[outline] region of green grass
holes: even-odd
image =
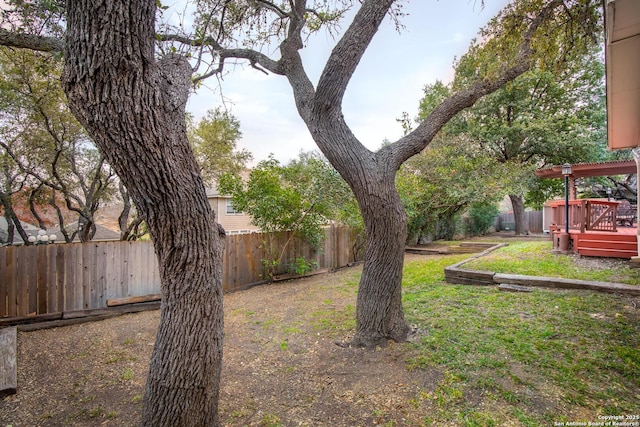
[[[630,269],[623,263],[613,268],[591,269],[586,269],[579,264],[573,256],[552,253],[552,243],[548,241],[530,241],[528,242],[514,242],[487,255],[464,264],[465,269],[492,271],[498,273],[505,273],[537,276],[558,277],[573,279],[623,283],[640,285],[640,269]]]
[[[311,313],[311,324],[315,330],[319,331],[322,330],[329,336],[333,338],[338,337],[346,331],[349,331],[355,329],[356,323],[355,317],[356,313],[355,306],[348,303],[343,309],[325,308],[317,310]]]
[[[264,415],[260,421],[259,426],[262,427],[279,427],[283,425],[279,417],[273,414],[268,413]]]
[[[124,381],[128,381],[133,380],[134,377],[134,373],[132,369],[130,368],[126,368],[121,374],[120,378]]]
[[[553,425],[554,421],[576,421],[577,413],[591,421],[597,421],[597,415],[623,415],[637,412],[640,402],[640,314],[629,298],[585,291],[562,291],[537,288],[531,293],[502,293],[495,288],[444,284],[443,267],[464,260],[463,256],[431,257],[406,263],[403,280],[405,313],[409,323],[417,325],[425,334],[413,347],[406,364],[410,370],[434,369],[444,374],[434,391],[414,398],[413,405],[431,405],[431,415],[424,420],[426,425],[497,426],[517,422],[524,426]],[[544,242],[525,242],[512,245],[484,260],[474,261],[474,267],[510,273],[548,275],[560,266],[568,267],[567,259],[549,254],[551,248]],[[574,266],[571,277],[594,279],[594,272]],[[603,272],[597,280],[607,280]]]

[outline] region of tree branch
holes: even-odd
[[[262,5],[273,12],[279,17],[281,18],[285,18],[289,16],[287,13],[272,2],[264,0],[256,0],[256,2]]]
[[[284,75],[285,71],[281,61],[275,61],[262,53],[251,49],[223,49],[218,52],[219,54],[218,67],[204,74],[193,79],[194,82],[198,82],[208,78],[214,75],[219,75],[223,72],[226,60],[231,58],[248,60],[251,66],[257,70],[267,74],[268,71],[278,75]]]
[[[157,34],[156,37],[157,40],[163,42],[177,42],[189,46],[193,47],[210,46],[214,48],[214,50],[219,51],[223,50],[223,47],[219,44],[217,40],[210,36],[203,38],[191,38],[185,35],[179,34]]]
[[[12,32],[2,28],[0,28],[0,45],[11,47],[31,49],[32,50],[46,52],[62,52],[64,49],[64,41],[59,38]]]
[[[31,190],[29,197],[29,207],[32,214],[36,220],[39,228],[43,229],[47,228],[44,222],[38,212],[37,212],[35,199],[38,193],[44,184],[40,183],[36,189]]]
[[[343,97],[347,86],[366,49],[376,33],[382,21],[388,12],[394,1],[390,0],[375,1],[365,0],[344,35],[333,49],[323,71],[317,86],[317,95],[316,103],[321,109],[334,108],[341,110]]]
[[[199,47],[210,46],[214,52],[218,52],[219,63],[218,67],[207,73],[201,76],[194,78],[194,82],[198,82],[214,75],[222,73],[224,66],[224,61],[229,58],[244,59],[248,60],[252,67],[264,73],[269,72],[280,75],[284,75],[284,70],[280,61],[275,61],[264,54],[255,50],[249,49],[224,49],[213,37],[199,38],[191,38],[187,36],[178,34],[157,34],[156,39],[162,42],[177,42],[192,47]],[[28,49],[38,51],[56,53],[62,53],[64,50],[64,41],[57,38],[33,35],[29,34],[17,33],[0,28],[0,45],[4,46]]]
[[[307,122],[310,116],[312,104],[316,92],[304,68],[299,50],[303,48],[302,33],[305,24],[304,15],[306,8],[306,0],[290,0],[292,9],[287,38],[281,43],[280,48],[282,59],[279,61],[282,63],[284,72],[293,90],[296,107],[300,116]]]
[[[554,9],[565,4],[562,0],[551,0],[533,20],[523,35],[523,39],[520,45],[518,56],[515,61],[516,65],[505,70],[493,79],[484,79],[475,83],[468,88],[452,95],[435,108],[428,117],[424,119],[416,129],[396,142],[380,150],[379,155],[391,155],[394,160],[394,165],[396,169],[406,160],[422,151],[431,141],[442,127],[459,112],[471,106],[480,98],[497,90],[505,84],[513,80],[530,69],[534,52],[531,45],[534,34],[539,27],[553,16]]]

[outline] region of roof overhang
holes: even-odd
[[[616,149],[635,148],[640,146],[640,0],[607,0],[605,10],[605,30],[606,44],[605,48],[606,64],[608,140],[609,149]]]
[[[610,176],[628,174],[637,174],[637,168],[634,160],[617,161],[593,163],[582,163],[571,165],[572,171],[571,176],[575,178],[599,176]],[[562,166],[558,165],[536,170],[535,174],[539,177],[544,178],[562,178]]]

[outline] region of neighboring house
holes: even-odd
[[[231,196],[219,194],[215,184],[207,190],[207,197],[210,205],[214,211],[216,216],[216,220],[225,230],[228,235],[237,234],[244,234],[254,232],[258,232],[259,228],[251,224],[251,217],[245,213],[236,211],[233,207]]]
[[[99,224],[95,224],[96,230],[94,237],[90,240],[94,242],[99,241],[116,241],[120,240],[120,234],[109,229]],[[77,229],[78,225],[77,221],[66,226],[67,233],[70,235]],[[57,234],[60,236],[60,239],[65,240],[59,230]],[[75,242],[79,242],[79,240],[76,236],[73,241]]]
[[[8,226],[6,218],[4,216],[0,216],[0,245],[8,244]],[[37,236],[40,229],[34,225],[21,221],[22,229],[30,236]],[[14,227],[14,236],[12,244],[15,245],[21,245],[24,243],[22,239],[17,230]]]
[[[92,241],[117,241],[121,238],[119,234],[100,225],[96,224],[96,233]],[[8,232],[7,220],[2,216],[0,216],[0,245],[7,244]],[[45,230],[47,236],[55,235],[55,243],[65,243],[64,237],[59,228],[53,227]],[[37,237],[41,229],[34,225],[21,221],[22,226],[27,235]],[[24,244],[23,240],[16,230],[14,228],[14,238],[12,244],[15,245],[20,245]],[[77,227],[77,223],[74,223],[66,227],[70,234]],[[75,237],[74,242],[79,242],[79,238]]]

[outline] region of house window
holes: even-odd
[[[226,214],[232,215],[235,214],[239,214],[243,213],[241,211],[237,211],[234,207],[231,199],[226,199]]]

